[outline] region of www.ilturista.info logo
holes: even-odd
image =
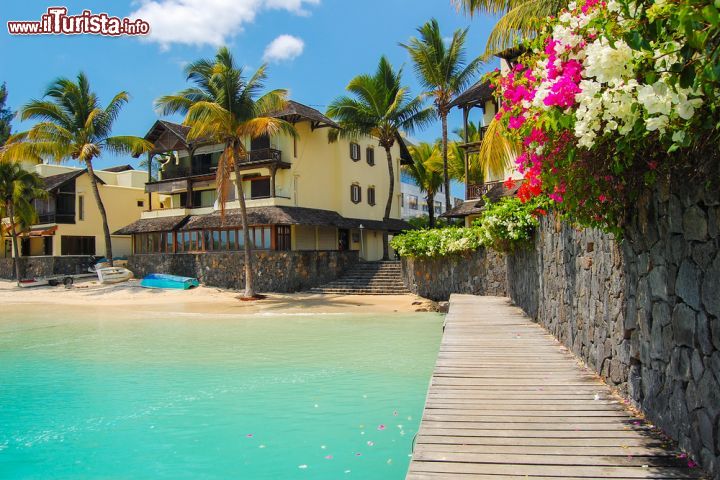
[[[139,19],[122,18],[111,16],[105,13],[94,14],[89,10],[84,10],[80,15],[68,15],[66,7],[51,7],[47,9],[47,13],[42,15],[40,21],[7,21],[8,32],[13,35],[35,35],[62,34],[66,35],[89,34],[108,36],[139,35],[147,35],[150,31],[149,22]]]

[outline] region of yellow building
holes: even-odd
[[[58,165],[40,164],[25,164],[25,169],[38,173],[43,178],[48,199],[33,201],[38,215],[38,223],[22,235],[20,245],[21,257],[50,256],[83,256],[88,255],[105,256],[105,245],[101,217],[91,188],[90,177],[86,169]],[[105,207],[111,232],[138,219],[146,206],[147,199],[144,193],[144,187],[148,174],[126,165],[95,171],[101,196]],[[132,249],[131,237],[127,235],[112,235],[113,255],[117,257],[129,255]],[[6,237],[2,257],[12,257],[11,241]]]
[[[248,141],[249,153],[241,166],[242,178],[254,248],[260,250],[356,250],[362,260],[379,260],[383,257],[382,238],[384,232],[395,233],[409,227],[400,217],[400,164],[402,145],[396,144],[392,151],[394,193],[390,218],[383,219],[390,183],[386,155],[375,139],[369,137],[351,141],[340,139],[333,143],[328,142],[328,129],[338,128],[337,124],[313,108],[290,100],[286,109],[274,115],[293,123],[298,133],[296,138],[285,135]],[[151,204],[140,219],[115,233],[133,236],[134,254],[203,252],[241,250],[243,241],[238,202],[233,188],[226,204],[226,217],[222,220],[217,199],[216,170],[223,145],[187,141],[188,127],[158,120],[144,137],[156,146],[151,155],[165,154],[159,180],[146,184],[147,195],[159,194],[159,201]]]

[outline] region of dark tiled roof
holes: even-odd
[[[269,115],[276,118],[282,118],[291,121],[309,120],[323,126],[328,126],[334,128],[339,128],[338,124],[314,108],[304,105],[295,101],[289,100],[285,109],[271,114]]]
[[[188,218],[188,216],[175,216],[171,217],[162,217],[146,219],[140,219],[124,227],[113,233],[113,235],[128,235],[132,234],[170,231],[174,230],[183,225]]]
[[[187,142],[187,136],[190,130],[190,127],[163,120],[159,120],[159,123],[165,127],[179,138],[185,142]]]
[[[127,165],[120,165],[108,168],[103,169],[102,171],[114,173],[120,173],[122,172],[134,170],[134,168],[130,165],[125,164]]]
[[[461,107],[470,105],[481,104],[488,100],[493,100],[493,90],[489,81],[485,81],[481,80],[456,97],[449,105],[450,108],[457,107]]]
[[[53,191],[73,180],[86,173],[87,172],[86,168],[73,171],[69,172],[45,177],[43,177],[44,187],[46,191]],[[96,179],[99,183],[104,184],[102,180],[96,176]]]

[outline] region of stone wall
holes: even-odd
[[[402,258],[402,264],[403,280],[407,288],[412,292],[422,297],[437,301],[444,301],[449,299],[451,293],[461,293],[481,295],[507,296],[507,278],[505,264],[505,260],[501,254],[489,249],[481,249],[471,255],[438,259],[424,259]]]
[[[87,273],[89,266],[93,264],[93,257],[89,256],[40,256],[36,257],[24,257],[20,259],[21,275],[24,278],[39,277],[43,276]],[[0,279],[15,279],[14,265],[12,258],[0,258]]]
[[[549,218],[544,220],[535,237],[534,249],[508,257],[508,279],[510,297],[613,385],[635,402],[652,421],[677,441],[715,478],[720,478],[720,303],[720,194],[717,189],[702,189],[687,181],[683,185],[662,186],[638,201],[622,241],[595,230],[578,231]]]
[[[358,262],[358,252],[354,251],[341,252],[335,251],[253,251],[253,265],[255,289],[260,292],[291,292],[302,291],[328,282],[335,279],[344,271]],[[244,254],[240,252],[201,253],[199,254],[158,254],[134,255],[129,257],[128,267],[138,279],[150,273],[164,273],[198,278],[201,283],[211,286],[239,290],[244,289]]]

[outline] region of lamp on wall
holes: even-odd
[[[363,235],[363,231],[365,227],[361,224],[359,225],[360,235],[360,241],[361,245],[360,256],[362,258],[364,258],[364,248]]]

